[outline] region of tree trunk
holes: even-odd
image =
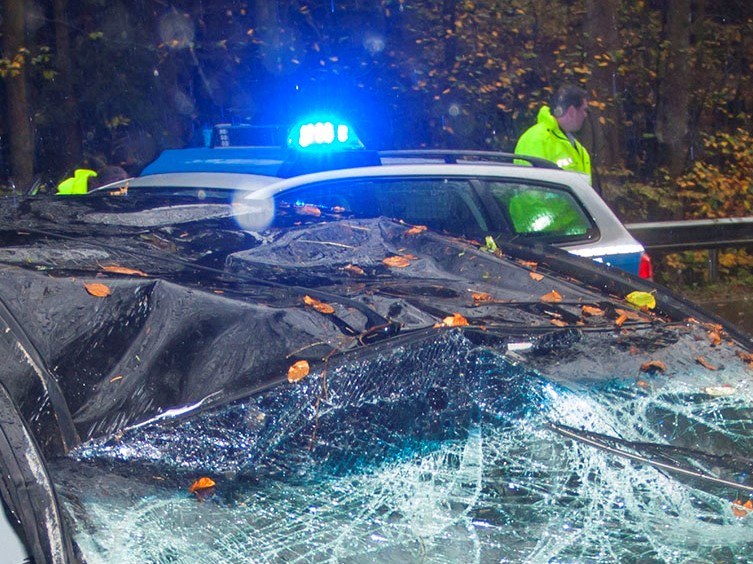
[[[592,105],[590,109],[590,131],[583,132],[592,135],[592,154],[594,167],[608,168],[621,167],[625,164],[620,150],[619,137],[622,122],[621,89],[617,72],[617,62],[612,54],[617,52],[621,47],[618,32],[618,0],[587,0],[585,7],[587,12],[584,26],[585,46],[589,61],[593,63],[588,86],[592,101],[600,104],[599,108]]]
[[[66,161],[71,166],[76,166],[80,164],[83,157],[82,150],[82,138],[78,108],[78,101],[74,94],[72,85],[73,67],[70,50],[70,31],[67,10],[69,0],[53,0],[53,4],[55,27],[56,57],[55,65],[61,85],[62,104],[65,109],[66,122],[62,124],[64,129],[62,136],[66,153]]]
[[[5,77],[7,123],[9,134],[11,179],[21,191],[30,186],[34,172],[34,135],[31,119],[31,112],[27,89],[27,57],[19,50],[26,45],[24,0],[5,0],[4,7],[3,46],[4,56],[12,60],[17,59],[20,65],[17,73]]]
[[[667,46],[663,67],[660,71],[660,80],[658,96],[656,133],[660,149],[660,161],[667,169],[670,177],[674,178],[682,174],[686,164],[688,151],[688,127],[691,75],[690,52],[691,11],[691,0],[666,0],[664,7],[665,35]]]

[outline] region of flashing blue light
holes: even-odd
[[[358,149],[363,148],[363,144],[350,126],[341,120],[333,119],[315,119],[298,122],[292,129],[288,139],[288,147],[296,149],[315,150]]]

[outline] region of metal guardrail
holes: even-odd
[[[712,281],[718,279],[718,251],[723,248],[753,245],[753,217],[723,218],[714,219],[629,223],[625,225],[629,232],[649,250],[676,251],[699,249],[709,249],[709,277]]]

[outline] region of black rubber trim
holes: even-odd
[[[20,522],[27,549],[36,563],[68,564],[78,561],[64,521],[57,496],[46,468],[44,459],[34,438],[14,404],[8,390],[0,383],[0,467],[2,471],[0,482],[0,494],[15,516]]]

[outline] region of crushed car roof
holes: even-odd
[[[749,379],[751,342],[745,334],[659,286],[559,251],[506,245],[493,248],[383,218],[326,222],[304,217],[294,228],[255,233],[238,228],[232,213],[217,213],[212,205],[195,201],[171,202],[177,220],[154,222],[154,202],[144,198],[26,200],[16,209],[4,209],[0,224],[0,315],[4,364],[0,378],[48,460],[58,460],[62,491],[73,497],[83,495],[69,465],[97,465],[123,476],[124,468],[158,468],[171,485],[194,473],[242,477],[296,474],[309,463],[337,474],[355,472],[366,456],[372,463],[393,458],[411,441],[467,439],[471,422],[514,413],[519,421],[545,397],[550,404],[566,390],[597,389],[617,380],[630,398],[656,396],[672,382],[686,381],[698,395]],[[639,430],[593,427],[590,434],[579,427],[581,420],[560,409],[560,420],[539,423],[551,433],[650,462]],[[698,449],[717,460],[727,453],[678,430],[655,450],[675,473],[694,467],[698,478],[723,489],[730,482],[753,491],[750,480],[707,475],[696,467],[695,451],[670,454],[665,448]],[[244,425],[230,428],[225,418],[233,405],[242,411]],[[636,305],[635,290],[656,300],[654,307]],[[234,429],[232,437],[216,435],[219,428]]]

